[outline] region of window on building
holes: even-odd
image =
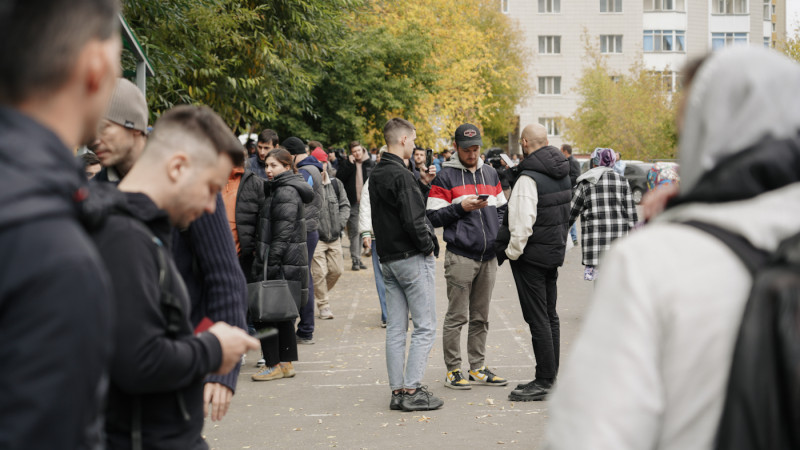
[[[748,0],[712,0],[712,13],[717,14],[725,14],[729,15],[736,14],[748,14]]]
[[[685,11],[685,0],[644,0],[644,11]]]
[[[560,13],[560,0],[538,0],[538,13]]]
[[[771,17],[770,13],[771,9],[771,0],[763,0],[763,20],[766,21],[771,21]]]
[[[622,53],[622,35],[600,35],[600,43],[601,53]]]
[[[622,12],[622,0],[600,0],[600,12]]]
[[[539,118],[539,123],[544,126],[547,130],[548,136],[561,136],[561,127],[560,120],[555,118]]]
[[[644,30],[643,43],[643,48],[645,52],[686,52],[686,46],[685,31],[681,30]]]
[[[680,77],[678,72],[668,71],[654,71],[650,72],[657,80],[662,88],[665,92],[677,92],[680,86],[679,85]]]
[[[712,33],[712,50],[716,50],[722,48],[730,46],[739,45],[746,45],[748,42],[748,33]]]
[[[560,54],[561,52],[560,46],[561,38],[560,36],[538,36],[539,48],[539,54]]]
[[[548,76],[546,77],[538,77],[538,82],[539,88],[538,90],[540,95],[561,95],[561,77]]]
[[[764,37],[763,39],[763,43],[765,48],[770,48],[771,40],[771,38],[769,37]]]
[[[508,13],[509,1],[510,0],[501,0],[501,11],[504,13]]]

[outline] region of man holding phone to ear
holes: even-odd
[[[457,156],[445,162],[433,182],[427,202],[426,214],[435,227],[444,227],[444,240],[448,243],[445,258],[445,277],[447,282],[448,308],[443,327],[443,350],[447,373],[444,386],[455,389],[471,389],[470,382],[492,386],[504,386],[508,381],[494,374],[485,366],[485,352],[490,300],[495,282],[497,267],[495,252],[495,240],[506,209],[506,199],[496,171],[479,157],[482,143],[480,130],[472,124],[463,124],[455,131],[454,148]],[[467,350],[470,368],[467,380],[461,372],[460,332],[463,326],[469,323]]]

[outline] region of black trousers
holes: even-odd
[[[265,327],[272,327],[277,328],[278,334],[261,340],[262,353],[267,367],[271,367],[283,362],[290,362],[298,360],[298,352],[294,321],[284,321],[282,322],[256,323],[255,326],[258,330]]]
[[[517,290],[524,319],[529,326],[532,337],[532,343],[536,364],[535,378],[555,378],[558,372],[560,348],[560,328],[559,319],[556,309],[558,268],[546,269],[519,260],[510,262]]]

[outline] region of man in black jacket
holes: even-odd
[[[87,194],[87,181],[82,167],[71,151],[91,139],[116,83],[120,65],[119,6],[114,0],[57,0],[48,1],[3,1],[0,11],[0,165],[0,344],[0,449],[102,448],[102,407],[108,384],[108,364],[111,354],[111,287],[107,272],[81,222],[88,218],[82,207]]]
[[[358,141],[352,141],[349,145],[351,154],[346,158],[342,158],[339,162],[339,166],[336,175],[344,185],[351,208],[347,226],[348,236],[350,244],[350,253],[352,261],[352,270],[355,271],[366,268],[361,260],[360,248],[361,248],[358,229],[358,222],[359,206],[361,199],[361,191],[365,182],[369,177],[374,167],[374,163]]]
[[[369,185],[369,191],[373,230],[382,242],[377,248],[386,287],[387,319],[386,344],[386,357],[391,393],[390,409],[412,411],[439,409],[444,402],[427,391],[421,384],[436,331],[435,304],[435,264],[434,253],[438,250],[433,228],[425,216],[425,203],[417,181],[402,160],[411,158],[416,134],[414,126],[404,119],[393,118],[384,126],[384,135],[388,150],[382,156]],[[409,310],[414,324],[407,360],[405,351]]]
[[[115,295],[116,325],[107,411],[106,430],[109,447],[206,449],[206,445],[202,438],[204,377],[209,373],[225,374],[235,367],[245,351],[259,349],[259,343],[238,328],[219,321],[196,337],[189,316],[191,305],[187,290],[170,254],[171,227],[184,228],[205,213],[214,213],[218,193],[226,181],[235,161],[240,162],[245,157],[240,144],[217,114],[205,107],[181,106],[166,112],[159,120],[140,159],[119,185],[121,201],[106,223],[95,235],[95,241],[110,273]]]
[[[539,124],[530,124],[522,131],[520,142],[525,158],[518,166],[520,174],[512,190],[508,205],[507,221],[510,238],[507,248],[500,251],[498,258],[511,260],[511,266],[524,318],[530,329],[536,364],[535,380],[519,386],[508,396],[510,401],[529,401],[545,399],[556,377],[559,365],[560,337],[559,319],[556,310],[558,269],[564,262],[571,195],[571,186],[569,178],[569,163],[558,149],[548,145],[546,128]]]

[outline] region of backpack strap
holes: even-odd
[[[755,247],[741,235],[730,231],[715,225],[700,221],[690,220],[681,223],[708,233],[722,242],[736,254],[751,274],[754,274],[757,270],[766,265],[770,258],[769,253]]]

